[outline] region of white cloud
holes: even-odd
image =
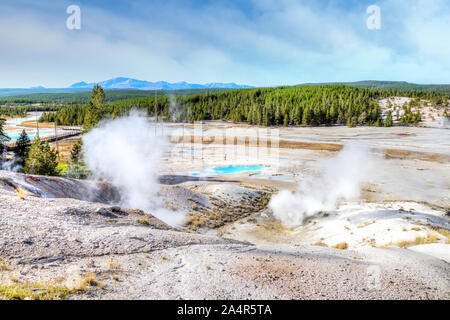
[[[450,28],[450,7],[447,1],[441,0],[424,1],[420,0],[411,1],[409,7],[392,0],[378,2],[382,12],[382,28],[379,32],[365,29],[365,7],[345,9],[309,1],[284,0],[280,1],[260,0],[252,2],[252,11],[242,11],[238,6],[226,3],[214,2],[195,7],[184,2],[166,2],[150,5],[140,1],[131,2],[129,15],[95,7],[93,2],[81,4],[82,24],[80,32],[65,29],[65,3],[56,8],[48,1],[41,6],[36,4],[24,7],[25,0],[19,6],[14,3],[0,5],[0,42],[2,46],[0,53],[0,68],[4,76],[0,80],[0,87],[24,87],[40,84],[50,87],[66,86],[76,81],[98,81],[115,76],[128,76],[148,80],[203,82],[237,82],[258,85],[294,84],[313,81],[346,81],[368,79],[402,80],[420,82],[449,82],[450,50],[447,33]]]

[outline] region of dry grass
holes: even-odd
[[[401,247],[406,247],[410,246],[426,244],[435,243],[439,241],[441,239],[435,235],[431,233],[428,233],[426,237],[422,237],[418,236],[413,240],[408,240],[400,241],[392,244]]]
[[[100,284],[96,277],[95,273],[91,272],[89,273],[87,273],[83,279],[81,281],[79,287],[79,289],[84,291],[85,290],[89,287],[94,287],[99,285]]]
[[[72,149],[74,144],[76,144],[79,138],[80,137],[72,138],[63,139],[58,141],[61,162],[69,162],[71,159],[71,153],[70,153]],[[56,148],[56,142],[51,142],[50,145],[52,148]]]
[[[23,200],[25,199],[27,195],[27,191],[24,189],[20,187],[17,187],[15,190],[19,198],[19,199]]]
[[[320,241],[313,244],[315,246],[328,247],[328,245]]]
[[[344,250],[348,248],[348,246],[346,242],[342,242],[342,243],[337,244],[331,247],[333,248],[340,249],[340,250]]]
[[[377,220],[373,220],[371,221],[367,221],[362,224],[358,225],[357,228],[362,228],[375,223],[376,221]]]
[[[179,206],[175,204],[171,203],[167,201],[166,202],[165,204],[166,208],[167,208],[171,210],[175,211],[179,209]]]
[[[431,227],[432,229],[442,235],[446,238],[446,242],[444,243],[449,244],[450,244],[450,230],[445,229],[443,228]]]
[[[24,121],[20,123],[21,128],[22,127],[31,128],[36,128],[36,120],[27,120],[29,121]],[[54,128],[54,123],[52,122],[41,122],[38,124],[39,128]],[[59,127],[58,125],[57,127]]]
[[[282,234],[284,233],[293,231],[293,228],[288,227],[284,225],[281,221],[277,220],[272,220],[268,221],[265,221],[257,223],[258,228],[262,230],[263,232],[267,233],[278,234]]]
[[[151,223],[148,217],[142,217],[138,219],[137,222],[141,224],[146,226],[150,226],[151,224]]]
[[[55,285],[46,283],[31,283],[27,282],[22,284],[16,283],[4,285],[0,285],[0,295],[7,299],[24,300],[57,300],[64,299],[70,294],[74,293],[78,291],[77,289],[70,289],[64,286]]]
[[[344,146],[339,144],[323,143],[301,142],[297,141],[281,140],[279,142],[279,148],[296,149],[318,150],[333,151],[340,151],[343,147]]]
[[[0,271],[11,271],[11,267],[9,265],[5,260],[0,258]]]
[[[195,213],[194,214],[186,218],[186,225],[187,225],[195,229],[205,224],[206,223],[206,219],[200,216],[199,214]]]
[[[446,155],[432,153],[424,152],[419,152],[406,150],[394,149],[385,149],[385,158],[396,158],[404,160],[405,159],[413,159],[431,162],[446,163],[450,160],[450,156]]]
[[[122,264],[121,263],[114,260],[110,260],[108,264],[108,267],[112,270],[117,270],[122,268]]]
[[[297,149],[316,150],[335,151],[340,151],[343,147],[343,145],[330,143],[325,143],[305,142],[285,140],[278,140],[278,146],[274,143],[272,147],[272,140],[261,139],[257,139],[257,141],[250,141],[249,137],[245,137],[244,139],[236,137],[228,137],[228,141],[226,137],[213,137],[191,136],[184,136],[184,142],[189,143],[200,143],[208,145],[212,144],[223,145],[225,144],[230,145],[240,145],[260,147],[274,148]],[[183,142],[181,137],[179,140],[172,143],[179,143]]]

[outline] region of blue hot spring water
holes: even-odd
[[[266,168],[264,166],[254,165],[251,165],[247,166],[237,166],[215,167],[205,167],[203,172],[191,172],[190,175],[193,176],[216,175],[221,174],[232,174],[253,171],[261,171]]]

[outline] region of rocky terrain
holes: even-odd
[[[184,183],[162,176],[160,193],[168,208],[177,205],[190,213],[184,226],[175,229],[148,213],[115,205],[120,196],[116,190],[105,183],[98,185],[92,182],[24,175],[0,171],[0,298],[42,299],[292,299],[450,299],[450,268],[448,262],[429,255],[400,248],[373,248],[341,250],[333,248],[296,244],[263,244],[223,238],[218,227],[231,225],[241,219],[251,219],[261,208],[251,204],[258,203],[269,193],[229,183],[221,183],[219,187],[216,181],[191,181]],[[177,204],[169,202],[176,194]]]

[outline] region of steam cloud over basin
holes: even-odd
[[[155,134],[155,127],[148,121],[143,113],[132,111],[129,116],[118,118],[112,121],[103,122],[99,127],[92,130],[83,137],[85,153],[85,159],[88,167],[95,176],[107,179],[113,183],[121,192],[122,206],[141,209],[154,215],[172,226],[180,225],[184,219],[184,213],[171,211],[164,208],[157,197],[158,185],[158,163],[168,145],[167,138]]]
[[[294,193],[284,190],[273,196],[269,204],[276,218],[282,221],[283,224],[290,226],[296,226],[301,225],[305,218],[312,216],[322,211],[335,210],[340,201],[348,201],[357,199],[360,195],[360,191],[361,183],[369,180],[374,164],[374,160],[370,150],[367,146],[354,143],[348,143],[340,153],[335,157],[330,159],[322,160],[321,163],[324,169],[322,174],[318,176],[306,176],[300,181],[297,189]]]

